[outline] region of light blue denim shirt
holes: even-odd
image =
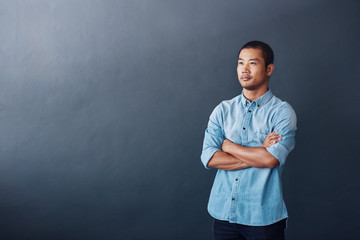
[[[295,145],[296,117],[295,113],[291,106],[287,103],[274,96],[269,89],[264,95],[251,102],[245,98],[242,94],[230,100],[221,102],[213,111],[210,116],[204,139],[201,160],[207,170],[207,165],[214,153],[221,150],[221,146],[224,139],[228,139],[235,143],[248,147],[261,147],[267,135],[276,130],[282,135],[281,141],[265,149],[274,156],[280,163],[276,168],[258,168],[252,167],[233,171],[229,171],[218,169],[211,191],[208,206],[208,210],[211,216],[217,219],[246,225],[257,226],[262,226],[271,224],[281,220],[288,216],[286,206],[283,199],[282,190],[281,176],[287,156]]]

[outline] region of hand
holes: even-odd
[[[227,152],[228,147],[233,143],[233,142],[227,139],[224,139],[222,145],[222,150],[223,152]]]
[[[279,134],[275,134],[279,131],[274,131],[267,135],[267,136],[263,144],[262,143],[262,147],[269,147],[282,140],[280,137],[283,135]]]

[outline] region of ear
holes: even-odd
[[[266,69],[266,74],[269,78],[272,73],[274,69],[274,64],[269,64]]]

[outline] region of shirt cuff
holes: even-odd
[[[208,163],[215,153],[216,152],[222,150],[217,148],[211,147],[210,147],[206,149],[202,152],[201,156],[201,160],[203,164],[206,169],[212,169],[207,166]]]
[[[286,147],[280,143],[279,142],[271,146],[266,148],[267,151],[272,155],[279,161],[280,165],[283,165],[285,162],[286,158],[288,154],[288,151]]]

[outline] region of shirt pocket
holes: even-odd
[[[263,144],[268,134],[263,133],[259,132],[257,132],[257,138],[259,142],[258,142],[261,146]]]

